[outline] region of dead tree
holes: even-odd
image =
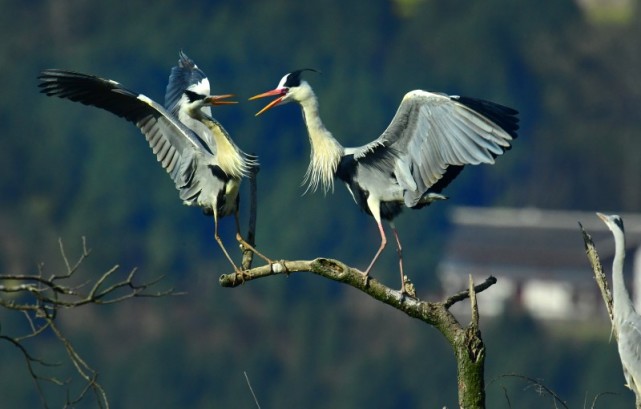
[[[86,238],[82,237],[82,253],[74,263],[70,262],[61,240],[59,241],[60,253],[64,263],[64,271],[50,274],[45,271],[43,264],[39,265],[36,274],[0,274],[0,307],[10,312],[22,315],[29,325],[26,333],[14,334],[0,322],[0,341],[4,341],[18,349],[24,358],[26,365],[40,397],[43,407],[48,407],[47,397],[43,388],[43,384],[53,384],[67,389],[67,401],[64,407],[71,407],[92,393],[99,407],[108,408],[109,404],[106,392],[97,380],[97,373],[78,352],[57,322],[57,318],[62,311],[90,305],[105,305],[118,303],[137,297],[159,297],[178,294],[173,289],[151,292],[152,288],[156,286],[163,277],[137,283],[137,272],[135,268],[123,276],[117,264],[93,281],[81,278],[81,266],[92,251],[86,247]],[[69,381],[56,376],[42,375],[44,368],[60,365],[33,355],[26,344],[47,333],[52,334],[64,350],[68,360],[83,383],[79,393],[71,392]]]

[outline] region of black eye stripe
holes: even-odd
[[[205,97],[205,95],[202,95],[197,93],[190,90],[185,90],[184,92],[190,102],[193,102],[197,100],[203,100]]]
[[[617,217],[614,219],[615,225],[616,223],[623,232],[624,230],[623,220],[620,217]]]

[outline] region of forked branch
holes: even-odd
[[[313,260],[286,261],[282,260],[270,265],[261,266],[239,273],[223,274],[218,281],[222,287],[236,287],[244,283],[261,278],[279,275],[287,275],[300,272],[310,272],[323,277],[346,284],[363,292],[375,299],[391,306],[438,329],[448,341],[454,350],[457,361],[459,393],[459,406],[466,408],[484,408],[485,403],[484,380],[483,376],[485,351],[478,324],[478,312],[475,300],[476,294],[482,292],[496,283],[496,278],[490,277],[482,284],[474,286],[470,279],[470,287],[466,290],[449,297],[443,302],[428,302],[390,288],[373,278],[364,279],[362,272],[334,259],[318,258]],[[453,304],[472,297],[472,322],[465,327],[459,323],[449,309]]]

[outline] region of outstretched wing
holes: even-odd
[[[181,103],[187,102],[184,93],[187,89],[202,95],[210,95],[210,84],[207,77],[203,71],[199,69],[195,63],[182,51],[180,51],[178,65],[172,67],[165,95],[165,106],[168,111],[177,116]],[[202,108],[207,115],[211,116],[211,109],[208,105],[207,107]]]
[[[517,110],[487,101],[415,90],[405,95],[391,123],[379,138],[368,144],[353,151],[356,159],[367,161],[368,156],[387,149],[396,157],[392,162],[395,169],[388,169],[395,174],[401,186],[406,192],[405,201],[408,206],[415,206],[428,189],[437,192],[444,188],[463,166],[469,164],[494,163],[495,158],[511,147],[511,142],[517,135],[518,123]]]
[[[123,87],[115,81],[75,72],[55,69],[49,69],[42,72],[39,77],[40,81],[39,87],[44,94],[63,98],[104,109],[135,124],[145,136],[153,152],[163,167],[170,175],[179,189],[183,189],[192,175],[196,154],[200,152],[206,154],[211,153],[201,139],[170,114],[161,106],[144,95],[135,93]]]

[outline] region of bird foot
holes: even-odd
[[[414,284],[410,280],[407,275],[404,275],[401,289],[401,293],[402,295],[406,295],[413,298],[417,298],[416,296],[416,292]]]
[[[245,283],[247,275],[244,270],[243,270],[236,268],[234,274],[233,281],[234,285],[236,285],[238,279],[238,283],[241,285]]]
[[[364,287],[368,287],[369,285],[369,281],[370,277],[369,275],[369,271],[361,272],[363,271],[356,270],[359,271],[363,276],[363,283]]]

